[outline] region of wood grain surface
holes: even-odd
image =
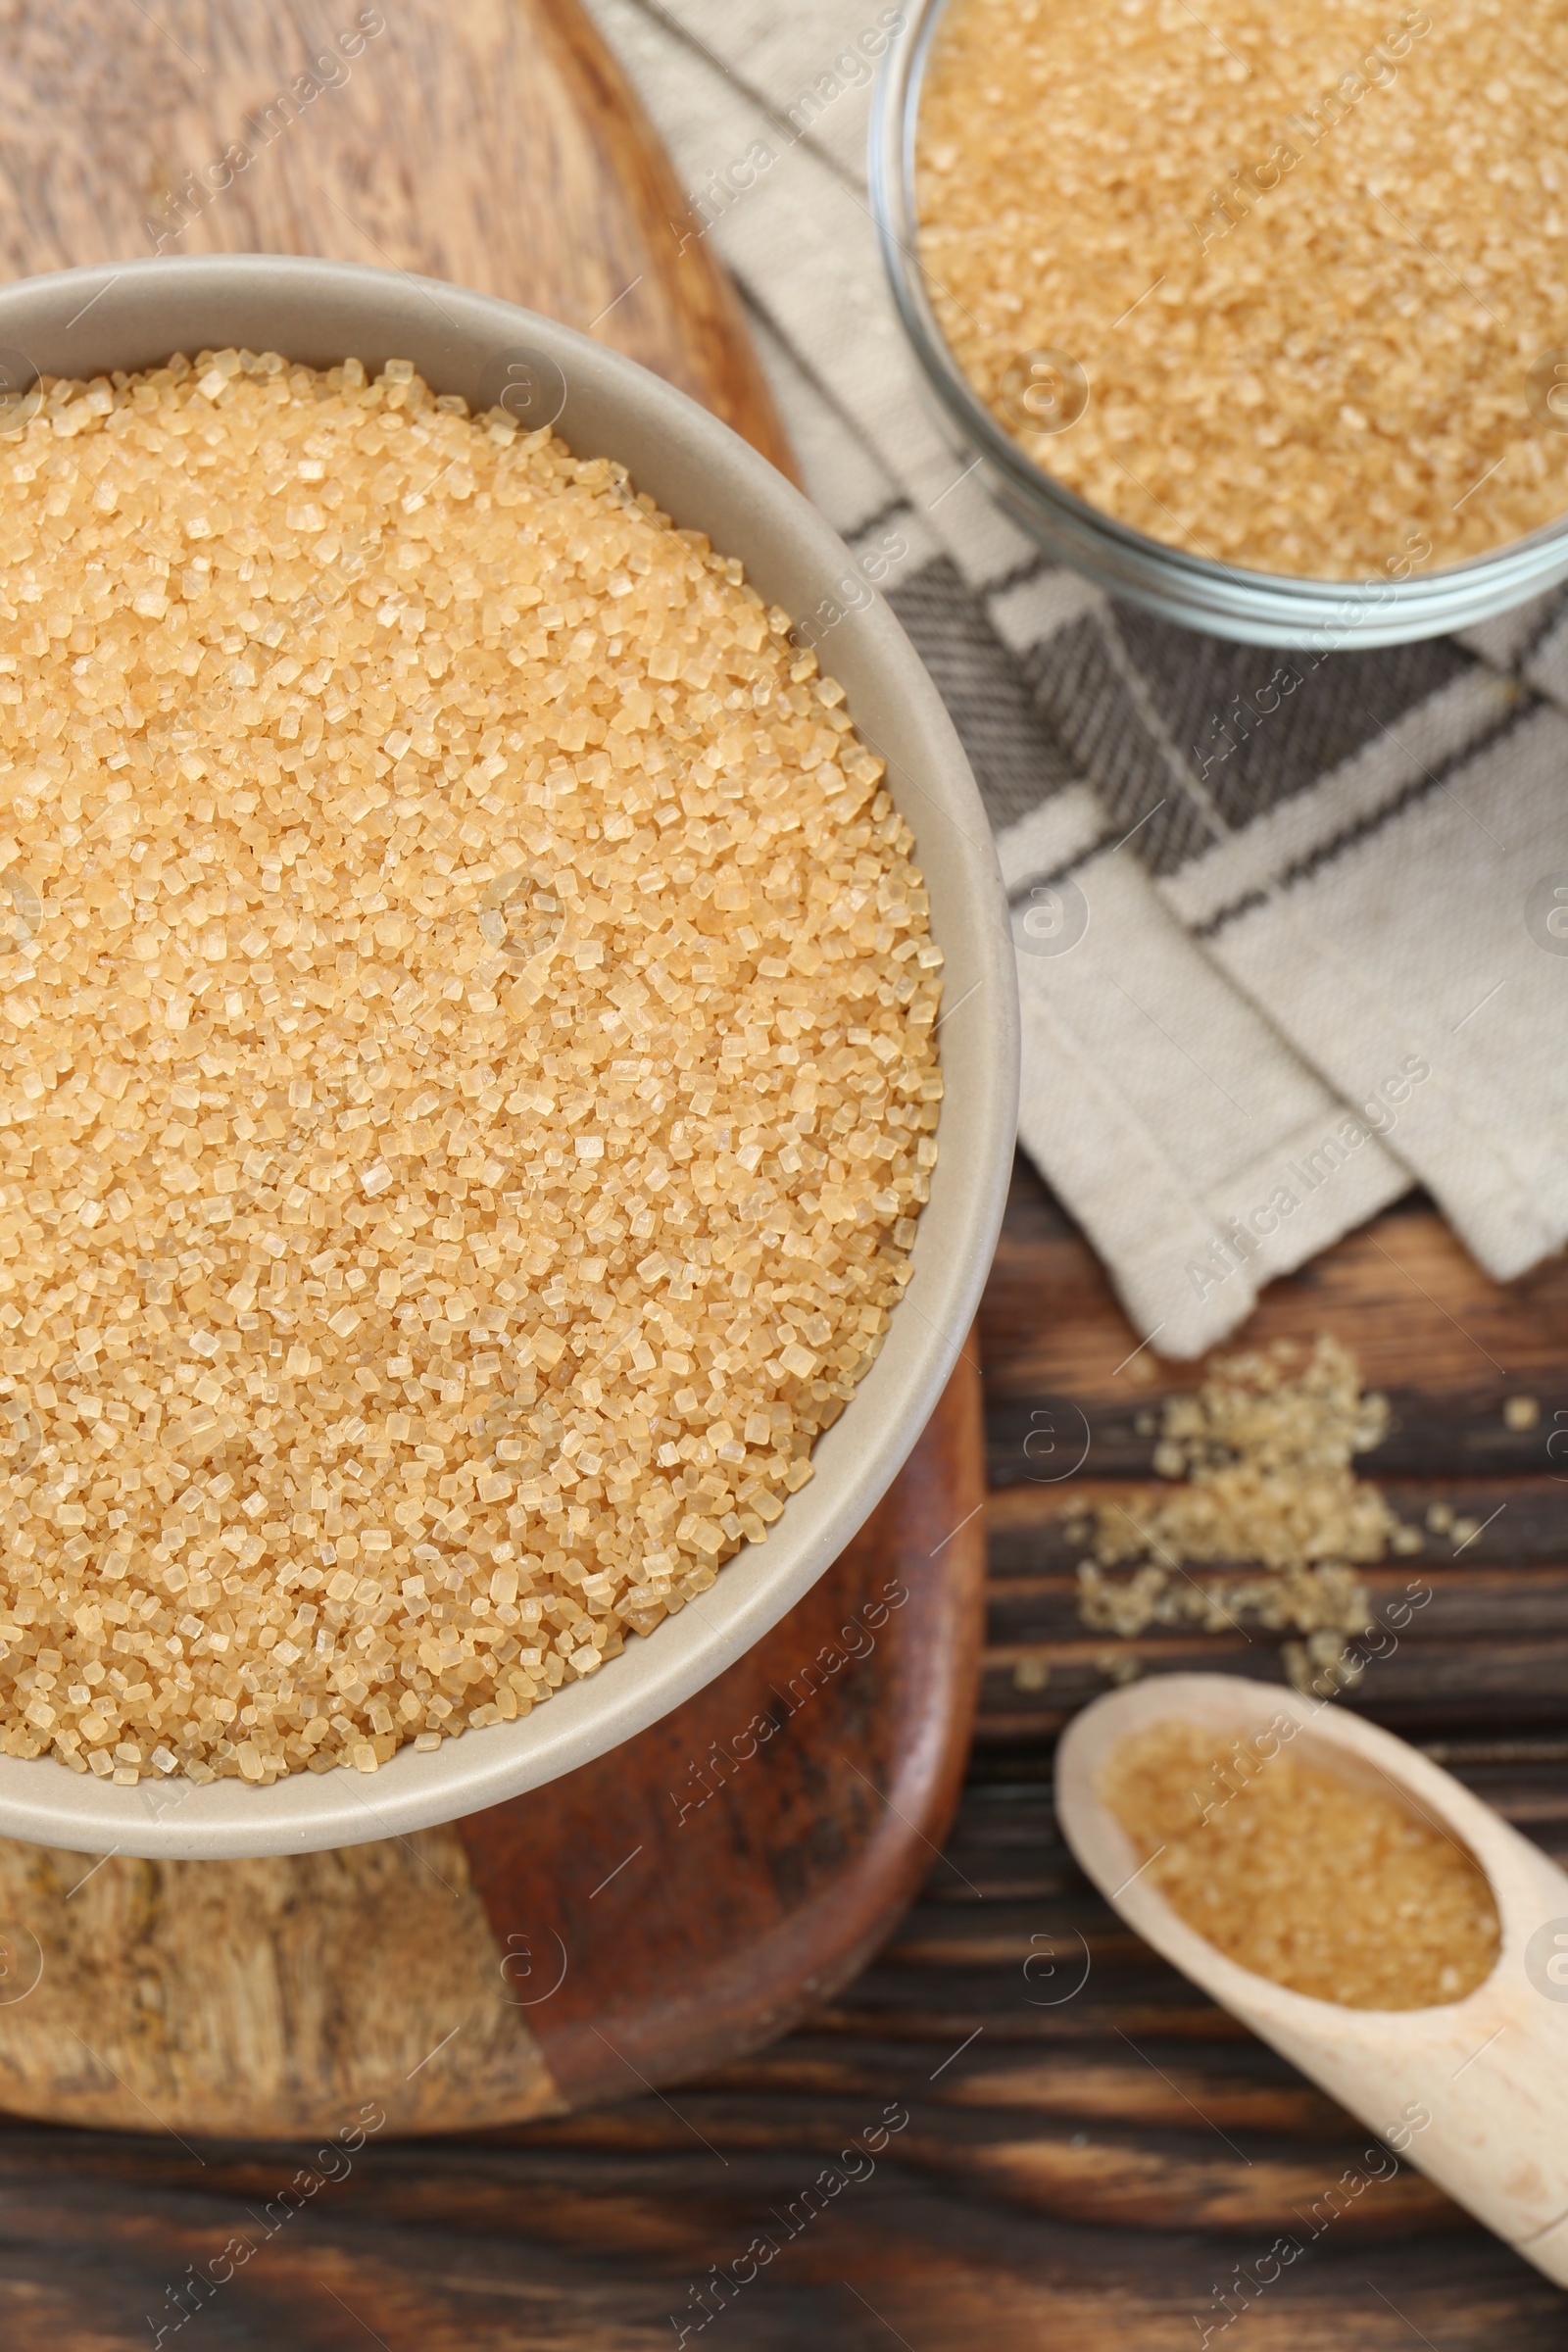
[[[692,393],[787,469],[787,446],[740,321],[737,300],[691,225],[677,182],[616,67],[572,0],[397,0],[366,8],[345,0],[5,0],[0,16],[7,105],[0,113],[0,263],[11,276],[169,252],[303,252],[447,278],[544,312],[627,353]]]
[[[335,2129],[369,2102],[400,2132],[446,2128],[457,2118],[520,2117],[558,2109],[562,2101],[525,2012],[515,2005],[457,1831],[444,1829],[321,1854],[223,1863],[109,1859],[0,1842],[0,2107],[60,2122],[190,2134],[245,2127],[269,2137]]]
[[[1087,1249],[1028,1172],[1020,1172],[985,1314],[992,1609],[979,1731],[956,1827],[890,1945],[771,2050],[595,2113],[419,2141],[342,2116],[324,2146],[74,2130],[13,2118],[0,2131],[0,2328],[8,2352],[121,2352],[172,2337],[222,2352],[332,2352],[372,2341],[407,2352],[640,2352],[702,2339],[743,2352],[881,2351],[1178,2352],[1222,2316],[1215,2298],[1361,2151],[1348,2120],[1132,1939],[1083,1884],[1054,1832],[1049,1773],[1058,1728],[1102,1684],[1100,1638],[1078,1625],[1061,1507],[1151,1475],[1136,1418],[1168,1385],[1152,1359],[1115,1376],[1133,1342]],[[663,166],[641,148],[618,82],[561,0],[403,6],[274,132],[264,110],[358,21],[354,8],[14,0],[0,8],[0,253],[19,271],[186,247],[311,250],[452,275],[551,311],[661,366],[774,451],[777,427],[702,242],[670,261],[680,207]],[[1407,1203],[1264,1298],[1255,1333],[1336,1331],[1395,1396],[1398,1424],[1370,1465],[1407,1518],[1439,1498],[1493,1522],[1457,1558],[1434,1543],[1417,1562],[1435,1600],[1350,1702],[1423,1742],[1549,1850],[1568,1849],[1568,1285],[1559,1266],[1504,1292],[1479,1278],[1427,1207]],[[1557,2294],[1405,2169],[1360,2201],[1217,2340],[1231,2352],[1559,2352],[1568,2328]],[[1278,1676],[1270,1643],[1158,1631],[1138,1645],[1145,1661]],[[166,194],[220,161],[262,108],[252,159],[173,235]],[[1080,1411],[1091,1442],[1077,1484],[1047,1480],[1038,1432],[1071,1433]],[[629,1911],[601,1947],[630,1976],[644,1956]],[[1534,1432],[1505,1430],[1500,1399],[1517,1388],[1542,1400]],[[87,1980],[125,2050],[135,2004]],[[530,1918],[512,1986],[552,1948]],[[409,1947],[383,1916],[388,1986]],[[279,2079],[278,2037],[254,2062]],[[157,2018],[158,1965],[138,1999]]]

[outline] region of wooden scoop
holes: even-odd
[[[1172,1674],[1106,1694],[1075,1718],[1058,1750],[1055,1801],[1064,1836],[1089,1878],[1143,1938],[1557,2283],[1568,2285],[1568,1876],[1451,1777],[1398,1739],[1324,1702],[1241,1678]],[[1280,1751],[1397,1799],[1468,1849],[1490,1882],[1501,1928],[1500,1955],[1489,1979],[1461,2001],[1401,2012],[1355,2009],[1297,1993],[1234,1963],[1181,1919],[1144,1874],[1147,1866],[1100,1793],[1108,1762],[1124,1740],[1173,1718],[1245,1741],[1261,1764]]]

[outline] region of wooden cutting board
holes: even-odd
[[[0,262],[11,276],[164,253],[259,251],[304,253],[436,275],[534,308],[620,349],[697,397],[788,471],[788,451],[728,283],[715,268],[665,158],[617,69],[574,0],[399,0],[385,8],[281,0],[157,0],[103,9],[90,0],[14,0],[0,21],[7,103],[0,113]]]
[[[853,1975],[907,1903],[956,1801],[975,1698],[981,1610],[983,1472],[976,1367],[967,1356],[909,1466],[859,1540],[768,1640],[686,1707],[594,1767],[454,1828],[319,1855],[260,1862],[161,1864],[0,1844],[0,2104],[19,2114],[150,2132],[277,2134],[335,2130],[370,2101],[397,2131],[433,2131],[566,2111],[756,2049]],[[554,315],[667,375],[788,468],[788,452],[732,295],[623,79],[572,0],[412,0],[326,16],[294,0],[162,0],[104,13],[77,0],[21,0],[0,25],[8,103],[0,120],[0,257],[18,274],[161,252],[300,251],[448,277]]]
[[[447,2131],[553,2115],[634,2093],[760,2047],[850,1980],[901,1917],[937,1850],[960,1785],[978,1684],[984,1565],[984,1468],[977,1379],[963,1360],[957,1377],[896,1487],[831,1571],[758,1647],[662,1724],[564,1780],[448,1828],[315,1855],[238,1862],[105,1860],[0,1840],[0,2110],[113,2129],[263,2138],[334,2132],[372,2101],[395,2132]]]

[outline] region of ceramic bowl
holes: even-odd
[[[912,828],[929,889],[932,931],[946,955],[941,1153],[913,1250],[914,1276],[875,1364],[815,1452],[816,1478],[788,1503],[764,1545],[744,1548],[702,1598],[519,1722],[469,1732],[427,1753],[406,1746],[372,1777],[346,1770],[289,1776],[263,1789],[232,1780],[117,1787],[52,1761],[0,1757],[0,1834],[70,1849],[191,1857],[249,1856],[343,1845],[452,1820],[542,1785],[607,1752],[692,1695],[763,1636],[828,1567],[888,1488],[935,1407],[967,1332],[994,1250],[1010,1164],[1016,1105],[1017,1027],[1013,951],[988,825],[958,740],[929,677],[883,600],[849,606],[835,591],[858,577],[842,543],[801,494],[733,432],[657,376],[575,331],[491,297],[397,271],[284,256],[164,259],[30,278],[0,289],[0,408],[24,395],[32,372],[79,377],[157,365],[173,353],[246,346],[320,367],[357,355],[372,372],[391,357],[409,358],[436,392],[463,394],[476,408],[503,402],[526,424],[554,422],[576,454],[615,457],[675,519],[741,561],[760,594],[797,615],[840,612],[820,656],[843,684],[860,733],[888,760],[888,788]]]

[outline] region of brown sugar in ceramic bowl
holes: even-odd
[[[376,1770],[289,1771],[267,1784],[171,1775],[125,1787],[44,1756],[0,1755],[0,1833],[76,1850],[232,1857],[341,1845],[457,1818],[544,1783],[613,1748],[703,1687],[772,1626],[826,1568],[889,1486],[940,1396],[979,1298],[1000,1220],[1011,1152],[1016,1093],[1016,1014],[1011,945],[987,822],[949,718],[912,650],[880,600],[837,624],[829,659],[862,744],[886,763],[885,790],[914,837],[953,1026],[945,1027],[941,1150],[909,1246],[912,1276],[875,1359],[812,1452],[813,1479],[789,1496],[763,1543],[747,1542],[695,1601],[527,1714],[377,1758]],[[78,380],[161,368],[172,353],[277,352],[294,365],[327,370],[352,356],[374,377],[390,360],[409,362],[435,394],[457,396],[477,414],[501,403],[525,425],[553,424],[576,459],[611,458],[683,529],[704,533],[768,605],[794,614],[814,609],[846,566],[842,545],[802,497],[734,434],[653,375],[568,329],[487,297],[400,273],[275,256],[152,262],[23,281],[0,291],[0,353],[12,416],[35,375]]]

